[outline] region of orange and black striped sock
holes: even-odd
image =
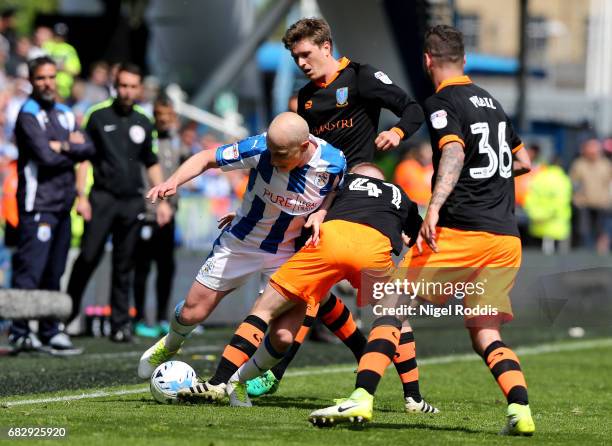
[[[402,383],[404,393],[404,397],[412,397],[417,403],[422,400],[419,389],[419,373],[416,358],[416,352],[414,336],[412,331],[401,333],[399,343],[393,361]]]
[[[507,400],[508,404],[516,403],[526,405],[528,404],[528,396],[526,383],[518,358],[514,352],[501,341],[494,341],[484,351],[483,357],[490,370]]]
[[[274,366],[271,370],[275,377],[279,380],[281,380],[287,368],[297,353],[314,323],[316,315],[319,309],[319,305],[317,304],[313,306],[307,305],[306,314],[302,325],[296,335],[293,343],[280,362]]]
[[[363,388],[373,396],[377,387],[387,367],[392,361],[398,345],[400,336],[400,331],[402,323],[399,319],[391,316],[383,316],[374,321],[363,355],[360,360],[358,370],[355,388]]]
[[[209,381],[211,384],[216,385],[227,382],[232,375],[254,354],[263,340],[268,324],[258,317],[254,315],[249,315],[237,329],[229,344],[225,348],[221,359],[214,375]]]
[[[331,294],[329,299],[319,310],[318,316],[328,329],[334,333],[352,352],[358,362],[363,354],[367,341],[365,337],[361,331],[357,326],[350,311],[345,305],[341,298]]]

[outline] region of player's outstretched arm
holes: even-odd
[[[513,173],[515,177],[528,173],[531,169],[531,161],[527,152],[523,147],[513,154]]]
[[[192,156],[188,159],[165,181],[150,189],[146,196],[154,204],[158,198],[162,199],[176,194],[178,187],[197,176],[208,169],[218,167],[214,150],[204,150]]]
[[[459,178],[464,162],[465,156],[463,146],[457,142],[449,142],[442,147],[442,156],[440,161],[434,190],[429,205],[426,216],[421,227],[419,235],[431,248],[435,252],[437,252],[436,237],[436,226],[438,222],[440,209],[453,190]]]

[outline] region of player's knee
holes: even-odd
[[[294,340],[294,336],[292,332],[285,328],[280,328],[271,332],[270,340],[275,350],[279,352],[284,352],[289,349],[292,344]]]

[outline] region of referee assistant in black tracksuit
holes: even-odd
[[[129,313],[129,292],[134,253],[145,211],[144,190],[141,168],[145,165],[151,184],[156,185],[162,181],[162,173],[156,154],[153,124],[140,107],[134,104],[141,88],[142,76],[138,67],[131,64],[124,64],[119,69],[116,82],[117,98],[105,101],[93,107],[86,117],[85,128],[96,148],[96,155],[92,160],[94,181],[89,197],[80,189],[77,211],[85,218],[86,224],[81,244],[81,252],[74,265],[68,286],[68,292],[73,300],[73,318],[79,313],[82,296],[88,282],[101,258],[107,238],[111,233],[113,243],[111,305],[111,340],[118,342],[127,342],[131,340],[131,331]],[[165,201],[157,209],[158,223],[162,226],[168,222],[172,215],[172,209]],[[85,184],[86,169],[80,166],[78,188]]]
[[[54,61],[46,56],[31,60],[28,65],[33,92],[23,105],[16,120],[15,135],[19,152],[17,197],[19,217],[17,250],[13,258],[12,288],[24,289],[59,290],[61,277],[64,271],[71,238],[70,210],[76,196],[74,167],[76,163],[92,156],[95,148],[75,127],[75,116],[67,106],[55,102],[57,69]],[[29,329],[27,320],[14,320],[10,330],[9,341],[16,350],[35,350],[42,347],[41,342],[54,350],[71,350],[73,346],[68,336],[59,330],[59,321],[55,319],[44,319],[39,321],[39,340]]]

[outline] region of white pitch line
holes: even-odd
[[[528,347],[519,347],[514,350],[520,356],[531,356],[546,353],[556,353],[564,351],[576,351],[585,350],[593,348],[612,347],[612,339],[601,339],[597,340],[587,340],[556,344],[552,343],[544,344]],[[57,397],[6,402],[0,402],[0,406],[6,408],[17,406],[33,404],[40,404],[106,397],[120,396],[124,395],[144,393],[148,392],[148,387],[140,387],[135,389],[112,391],[102,391]],[[419,365],[431,365],[444,364],[454,362],[477,361],[482,359],[474,353],[468,354],[459,354],[425,358],[418,361]],[[313,368],[287,372],[285,376],[292,377],[309,376],[349,372],[354,370],[356,366],[350,366],[328,367],[319,369]]]
[[[78,395],[72,395],[39,399],[24,400],[11,402],[0,403],[0,406],[5,408],[9,407],[32,404],[40,404],[58,402],[64,402],[76,400],[87,399],[111,396],[116,396],[134,394],[143,393],[147,391],[149,387],[141,387],[143,388],[115,391],[101,391],[90,393],[85,393]]]
[[[94,359],[119,358],[140,357],[146,351],[144,350],[133,351],[129,351],[114,353],[110,352],[104,353],[94,353],[75,356],[75,358],[82,359]],[[224,345],[208,345],[202,346],[187,347],[182,349],[181,354],[205,353],[208,352],[217,352],[223,349]]]
[[[591,340],[579,341],[557,344],[553,343],[543,344],[527,347],[519,347],[513,350],[519,356],[531,356],[544,353],[555,353],[565,351],[576,351],[602,347],[612,347],[612,339],[603,339],[599,340]],[[474,353],[467,353],[465,354],[455,354],[418,359],[418,365],[432,365],[471,361],[482,361],[481,357]],[[348,366],[328,367],[324,369],[309,369],[293,371],[289,371],[284,375],[288,377],[294,376],[298,377],[300,376],[319,375],[339,373],[354,371],[356,367],[354,366]]]

